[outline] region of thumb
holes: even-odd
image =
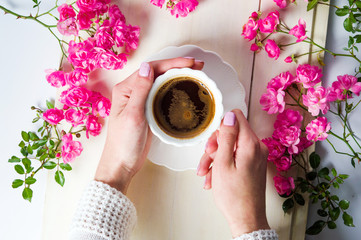
[[[132,109],[133,111],[137,111],[142,114],[144,114],[145,106],[148,95],[152,87],[154,79],[154,72],[152,66],[147,62],[143,62],[140,66],[137,76],[135,80],[128,104],[127,104],[126,108]]]
[[[218,148],[216,156],[215,162],[218,161],[220,165],[221,163],[229,166],[234,164],[234,148],[237,138],[239,130],[239,125],[237,119],[237,118],[234,112],[227,112],[225,115],[224,119],[219,131],[218,142]]]

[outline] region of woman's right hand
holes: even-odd
[[[206,176],[204,188],[208,189],[212,188],[216,204],[224,215],[230,226],[233,237],[235,237],[261,229],[269,229],[265,211],[265,194],[267,159],[267,148],[257,137],[250,127],[246,119],[241,111],[237,109],[230,112],[226,113],[218,133],[215,132],[209,139],[207,143],[205,152],[201,159],[197,174],[200,176]]]

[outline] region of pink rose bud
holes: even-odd
[[[258,45],[254,43],[254,44],[251,45],[250,50],[256,52],[254,51],[258,51],[260,49]]]
[[[292,57],[290,56],[289,56],[285,58],[284,61],[284,62],[288,63],[292,63],[293,61]]]

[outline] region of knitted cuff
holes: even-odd
[[[275,230],[271,230],[270,229],[266,230],[260,230],[256,231],[246,234],[244,234],[238,237],[233,239],[234,240],[278,240],[278,236]]]
[[[93,180],[86,189],[83,194],[76,210],[70,232],[70,239],[76,239],[71,237],[76,235],[78,240],[80,235],[93,235],[102,239],[117,240],[129,239],[129,236],[135,225],[136,221],[136,209],[129,199],[119,191],[104,183]]]

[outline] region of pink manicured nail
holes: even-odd
[[[236,118],[235,114],[232,112],[227,112],[225,115],[223,122],[224,125],[227,126],[234,126]]]
[[[209,144],[208,140],[205,145],[204,151],[206,151],[207,148]]]
[[[186,56],[187,57],[182,57],[186,59],[190,59],[194,60],[195,58],[194,57],[190,57]]]
[[[139,72],[139,76],[144,77],[148,77],[150,72],[150,67],[149,63],[145,62],[143,62],[140,66]]]
[[[198,164],[197,169],[197,170],[196,174],[197,172],[197,176],[200,168],[200,164]]]
[[[195,60],[195,63],[204,63],[204,61],[200,60]]]

